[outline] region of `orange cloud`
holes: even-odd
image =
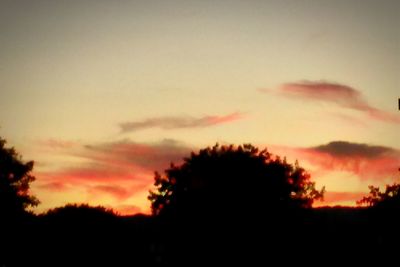
[[[125,133],[130,132],[151,128],[159,128],[169,130],[169,129],[192,128],[198,128],[207,127],[220,124],[226,123],[237,120],[242,118],[242,114],[237,112],[222,116],[206,116],[197,118],[188,116],[186,117],[161,117],[151,118],[144,120],[140,121],[126,122],[120,124],[121,132]]]

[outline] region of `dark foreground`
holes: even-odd
[[[288,214],[277,213],[267,216],[248,216],[243,214],[234,218],[187,218],[163,219],[146,216],[118,217],[109,215],[80,217],[73,216],[55,217],[27,217],[22,220],[6,222],[2,219],[0,262],[0,266],[139,266],[184,264],[184,266],[221,264],[225,265],[236,264],[249,266],[254,265],[267,265],[277,261],[273,266],[280,266],[288,263],[324,266],[333,263],[338,264],[372,262],[394,261],[398,263],[398,252],[400,248],[400,217],[397,212],[368,209],[336,208],[322,208],[311,210],[299,211]]]

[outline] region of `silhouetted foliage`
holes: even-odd
[[[395,183],[392,185],[386,185],[385,191],[381,191],[379,187],[371,186],[373,185],[369,186],[370,191],[368,196],[363,197],[361,200],[357,201],[358,206],[359,205],[364,205],[374,207],[374,206],[383,205],[388,205],[390,206],[395,205],[399,205],[400,208],[400,184]]]
[[[26,212],[27,208],[37,206],[39,203],[38,199],[29,193],[30,183],[36,179],[31,173],[34,165],[34,161],[23,162],[20,155],[16,152],[14,148],[5,148],[6,141],[0,137],[0,212],[4,215],[13,217],[14,216],[22,214]]]
[[[213,148],[208,147],[190,155],[181,166],[171,165],[169,169],[165,170],[165,176],[155,173],[155,191],[151,191],[149,197],[152,203],[153,214],[209,214],[239,214],[245,212],[249,212],[253,214],[261,214],[269,210],[278,208],[311,207],[314,200],[323,198],[324,188],[319,191],[315,188],[315,183],[310,180],[310,175],[296,162],[294,166],[279,157],[275,157],[265,150],[260,151],[249,143],[242,146],[221,146],[217,144]]]
[[[91,206],[87,204],[67,204],[66,206],[60,207],[55,208],[48,211],[42,216],[44,216],[49,219],[60,221],[66,221],[70,222],[73,221],[78,223],[94,221],[102,220],[112,218],[117,216],[112,209],[108,209],[102,206]]]
[[[376,187],[372,185],[368,187],[370,191],[368,196],[363,197],[361,200],[357,201],[357,205],[362,206],[374,207],[395,208],[400,208],[400,183],[395,183],[391,185],[386,185],[385,191],[381,191],[379,187]]]

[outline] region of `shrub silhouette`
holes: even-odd
[[[358,206],[359,205],[364,205],[372,207],[381,206],[393,206],[398,205],[400,208],[400,184],[395,183],[391,185],[386,185],[385,191],[381,191],[379,187],[377,187],[370,185],[369,187],[370,191],[368,196],[363,197],[361,200],[357,201]]]
[[[370,191],[368,196],[363,197],[361,200],[357,201],[357,204],[361,206],[364,205],[371,207],[386,208],[395,208],[400,209],[400,183],[395,183],[391,185],[386,185],[385,191],[381,191],[379,187],[377,187],[370,185],[369,187]]]
[[[296,162],[294,166],[287,163],[285,159],[273,156],[266,150],[260,151],[249,143],[242,146],[221,146],[217,145],[203,149],[196,153],[191,153],[190,157],[184,159],[184,163],[178,167],[173,164],[166,170],[164,175],[155,172],[155,191],[150,191],[149,199],[152,204],[152,212],[156,215],[236,215],[249,212],[253,214],[261,214],[272,209],[279,210],[291,208],[308,208],[312,206],[313,201],[323,197],[324,189],[318,191],[315,187],[315,183],[310,180],[310,175]]]
[[[102,206],[90,206],[87,204],[66,204],[65,206],[52,209],[46,212],[43,216],[48,219],[55,221],[66,223],[66,222],[71,223],[71,222],[80,223],[93,222],[97,222],[114,218],[116,215],[112,209],[108,209]]]
[[[34,165],[34,161],[23,162],[20,155],[16,152],[14,148],[5,148],[6,141],[0,137],[0,212],[6,217],[11,218],[26,213],[27,208],[37,206],[39,203],[38,199],[29,193],[30,183],[36,179],[31,173]]]

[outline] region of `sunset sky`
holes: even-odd
[[[289,162],[299,161],[311,174],[318,187],[326,186],[327,193],[323,205],[352,205],[366,193],[370,184],[378,186],[400,181],[398,170],[400,166],[400,112],[397,107],[400,94],[400,1],[381,0],[205,1],[69,1],[38,1],[0,0],[0,135],[27,160],[35,160],[34,173],[37,179],[32,185],[32,191],[42,202],[36,210],[40,212],[72,202],[80,202],[111,207],[123,214],[149,212],[148,190],[152,187],[154,170],[163,171],[172,160],[177,163],[191,151],[215,144],[234,144],[251,143],[281,156],[287,156]]]

